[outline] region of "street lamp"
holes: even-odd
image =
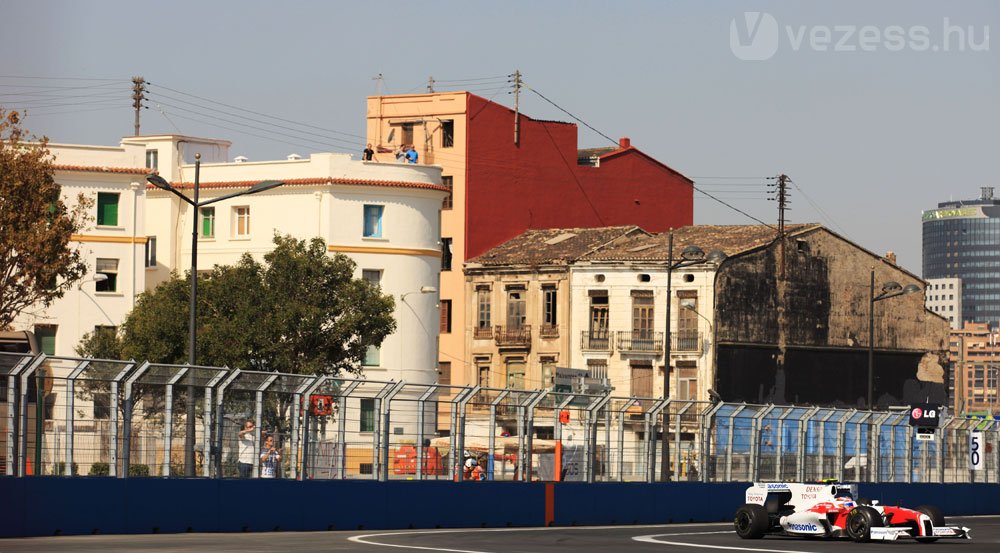
[[[165,190],[173,194],[192,207],[193,211],[192,221],[191,286],[189,312],[189,345],[188,366],[194,366],[196,362],[196,354],[197,274],[198,219],[202,207],[228,199],[258,193],[281,186],[284,182],[271,180],[259,182],[248,189],[200,202],[199,198],[200,188],[200,175],[201,153],[195,153],[195,170],[193,186],[193,199],[187,197],[158,174],[152,173],[146,176],[146,180],[158,188]],[[189,370],[187,401],[187,430],[185,440],[185,476],[195,476],[194,458],[195,411],[193,373]]]
[[[419,293],[420,294],[433,294],[439,290],[433,286],[423,286],[417,291],[412,291],[404,293],[400,295],[400,301],[405,304],[417,319],[418,323],[423,327],[423,323],[414,309],[406,300],[407,296]],[[399,370],[403,371],[403,358],[405,349],[403,328],[401,326],[400,331],[400,363]],[[429,335],[429,331],[424,327],[425,332]]]
[[[667,285],[664,360],[663,389],[663,399],[667,400],[670,396],[669,376],[671,365],[671,344],[672,272],[676,269],[705,263],[717,266],[726,259],[726,254],[720,250],[715,250],[706,255],[700,247],[692,245],[686,246],[681,253],[681,259],[674,263],[673,256],[673,231],[669,230],[668,236]],[[661,448],[662,452],[660,481],[670,481],[669,438],[669,407],[663,409],[663,430],[661,436]]]
[[[881,293],[875,295],[875,270],[874,265],[871,269],[870,281],[869,337],[867,398],[868,410],[874,410],[874,306],[876,302],[921,291],[920,287],[914,284],[909,284],[905,288],[895,281],[886,282],[883,286]]]

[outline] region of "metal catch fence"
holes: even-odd
[[[808,481],[826,478],[865,482],[1000,482],[1000,419],[945,416],[932,434],[917,434],[909,424],[909,412],[704,402],[554,391],[409,384],[332,376],[307,376],[211,367],[0,353],[0,474],[10,476],[66,476],[428,480],[659,482],[666,461],[671,480],[722,482],[735,481]]]

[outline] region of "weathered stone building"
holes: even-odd
[[[920,401],[944,401],[948,335],[948,321],[925,309],[923,294],[906,294],[871,303],[887,282],[924,287],[920,278],[818,225],[791,225],[782,244],[770,226],[689,226],[673,231],[675,263],[687,246],[698,246],[704,253],[719,249],[728,256],[719,264],[704,263],[675,268],[672,274],[670,392],[672,398],[708,400],[714,394],[726,401],[866,407],[868,398],[869,308],[874,304],[874,403],[880,407]],[[552,364],[590,369],[613,384],[617,394],[662,396],[668,236],[619,227],[607,235],[585,237],[578,228],[529,231],[473,260],[466,267],[467,341],[480,384],[483,370],[504,375],[487,381],[541,389],[549,385]],[[498,313],[505,324],[502,344],[492,318],[483,327],[483,312]],[[559,306],[557,319],[547,321],[547,289]],[[510,347],[510,331],[517,327],[520,346]]]

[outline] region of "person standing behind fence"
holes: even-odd
[[[238,461],[237,465],[240,478],[250,478],[252,474],[252,468],[255,462],[254,441],[255,428],[252,420],[246,420],[243,427],[238,434],[239,446]]]
[[[281,455],[279,451],[275,448],[274,437],[269,435],[265,439],[263,450],[260,457],[261,463],[261,478],[276,478],[277,468],[280,467]]]

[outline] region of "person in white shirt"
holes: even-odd
[[[254,442],[255,432],[254,422],[251,420],[246,420],[243,427],[239,432],[238,438],[239,440],[238,469],[240,478],[250,478],[252,475],[252,469],[255,462]]]

